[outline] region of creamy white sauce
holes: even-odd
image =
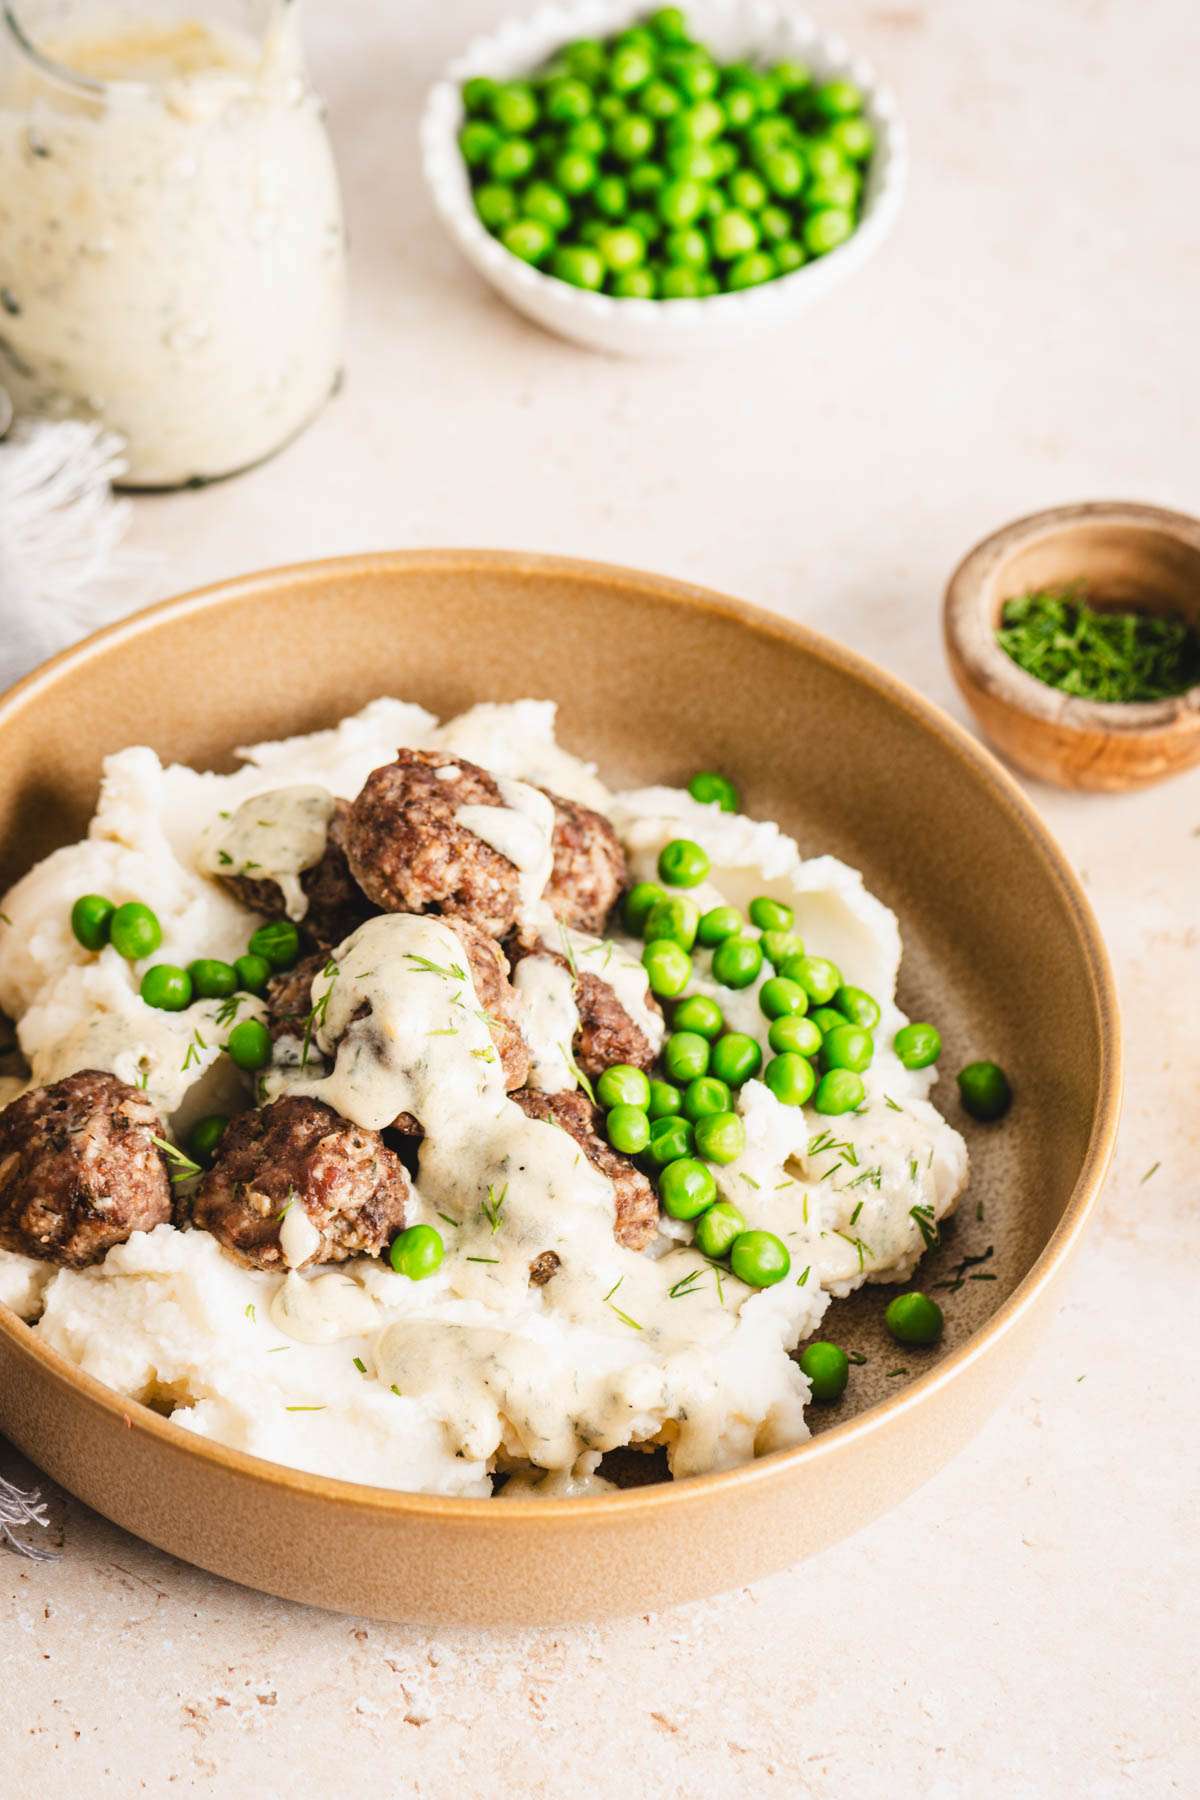
[[[293,1200],[284,1212],[280,1228],[280,1246],[289,1269],[298,1269],[312,1258],[321,1245],[321,1234],[310,1218],[299,1200]]]
[[[347,1273],[335,1270],[306,1279],[293,1270],[280,1283],[270,1302],[270,1317],[279,1330],[295,1341],[312,1344],[326,1344],[369,1333],[378,1323],[378,1307],[364,1288]]]
[[[299,877],[319,863],[326,850],[329,823],[336,807],[332,793],[313,784],[267,791],[249,798],[234,811],[218,815],[201,837],[196,863],[205,873],[274,881],[282,891],[287,917],[298,922],[306,916],[309,902]]]
[[[580,1023],[573,976],[569,967],[551,955],[534,954],[522,958],[513,974],[513,984],[518,1000],[520,1030],[530,1052],[529,1085],[545,1092],[566,1091],[578,1085],[570,1060],[574,1038]]]
[[[495,778],[501,796],[502,806],[465,804],[456,810],[455,821],[491,846],[515,866],[519,872],[522,920],[529,921],[535,916],[553,868],[552,840],[555,818],[553,805],[547,796],[523,782],[501,776]]]
[[[344,245],[337,181],[320,107],[303,74],[294,6],[282,5],[264,42],[200,18],[141,23],[99,10],[67,36],[41,38],[38,49],[77,76],[117,84],[97,92],[50,81],[10,48],[0,100],[0,260],[7,299],[0,315],[0,377],[22,410],[96,414],[127,440],[128,479],[142,485],[171,485],[245,468],[281,445],[312,416],[333,389],[340,362],[344,303]]]
[[[657,1053],[665,1036],[664,1016],[651,1002],[651,993],[647,976],[640,954],[616,939],[597,939],[570,928],[559,928],[564,930],[580,971],[597,975],[611,987],[623,1008]]]

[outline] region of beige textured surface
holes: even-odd
[[[1053,1335],[1007,1406],[942,1477],[871,1529],[792,1572],[717,1602],[612,1626],[504,1637],[431,1634],[308,1613],[223,1585],[144,1548],[71,1503],[53,1507],[64,1560],[45,1567],[0,1557],[6,1676],[0,1700],[6,1793],[489,1795],[507,1768],[527,1793],[909,1795],[1184,1795],[1200,1783],[1192,1678],[1198,1541],[1194,1401],[1200,1371],[1195,1307],[1200,783],[1194,775],[1143,796],[1103,800],[1035,793],[1086,880],[1114,950],[1126,1008],[1130,1069],[1125,1128],[1114,1175]],[[309,21],[349,190],[357,299],[347,389],[315,430],[272,465],[228,487],[139,504],[138,538],[170,555],[164,592],[262,563],[364,547],[439,542],[510,544],[606,556],[712,582],[842,635],[957,710],[938,644],[937,604],[947,571],[974,538],[1017,511],[1106,492],[1195,509],[1192,333],[1200,252],[1190,200],[1199,173],[1192,88],[1200,31],[1182,0],[1125,8],[1099,0],[822,9],[895,81],[914,134],[914,186],[897,237],[867,273],[791,332],[710,367],[624,367],[566,349],[510,316],[458,263],[427,212],[405,123],[420,87],[457,41],[501,9],[472,0],[437,14],[346,0]]]

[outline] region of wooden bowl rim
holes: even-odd
[[[947,648],[958,660],[970,681],[987,689],[989,697],[1040,724],[1127,740],[1145,732],[1161,739],[1163,732],[1194,730],[1200,720],[1200,682],[1169,699],[1146,702],[1097,702],[1066,695],[1021,669],[995,642],[993,622],[988,613],[988,583],[997,566],[1019,547],[1093,520],[1128,528],[1133,534],[1153,530],[1170,535],[1200,558],[1200,518],[1141,502],[1090,501],[1066,504],[1021,516],[976,543],[960,561],[947,583],[942,621]]]
[[[1080,1172],[1061,1218],[1029,1272],[980,1331],[900,1392],[801,1445],[764,1456],[733,1469],[596,1496],[565,1499],[513,1499],[498,1507],[489,1499],[435,1495],[355,1483],[274,1463],[183,1430],[152,1410],[117,1393],[44,1344],[14,1313],[0,1304],[0,1330],[20,1356],[38,1364],[118,1425],[160,1442],[167,1451],[200,1459],[217,1472],[307,1501],[403,1518],[417,1516],[463,1527],[488,1522],[494,1532],[504,1532],[506,1519],[615,1526],[630,1515],[662,1507],[691,1509],[715,1494],[775,1481],[799,1461],[834,1457],[926,1405],[1012,1333],[1073,1252],[1095,1204],[1113,1155],[1123,1087],[1123,1059],[1116,984],[1098,923],[1069,861],[1014,779],[965,729],[903,681],[857,653],[808,627],[709,588],[623,566],[551,554],[456,548],[367,553],[301,562],[234,577],[164,600],[100,629],[31,672],[0,698],[0,731],[64,672],[80,668],[115,642],[155,632],[196,611],[235,604],[264,591],[302,593],[307,585],[378,578],[393,571],[526,572],[566,583],[601,582],[690,611],[725,617],[855,680],[919,723],[989,788],[997,805],[1017,821],[1055,878],[1088,969],[1100,1030],[1098,1104]]]

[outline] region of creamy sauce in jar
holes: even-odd
[[[153,0],[133,11],[95,11],[71,34],[38,33],[36,0],[18,1],[17,15],[59,80],[10,42],[0,74],[0,377],[21,410],[97,416],[126,439],[129,483],[166,487],[233,472],[269,455],[306,423],[332,391],[340,365],[344,302],[344,245],[337,180],[319,104],[305,80],[293,7],[279,0],[264,41],[215,22],[155,18]]]
[[[309,902],[299,877],[319,862],[325,852],[329,823],[335,808],[334,796],[319,786],[297,786],[253,796],[230,814],[221,814],[203,833],[197,854],[197,864],[205,873],[274,881],[282,891],[287,917],[297,922],[305,918]]]

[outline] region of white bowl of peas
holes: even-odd
[[[422,122],[423,165],[437,209],[469,261],[510,303],[541,325],[594,349],[633,356],[683,354],[717,347],[733,336],[785,321],[863,264],[889,231],[902,197],[906,161],[904,133],[891,96],[845,44],[776,0],[696,0],[686,8],[620,4],[613,0],[568,0],[472,42],[431,91]]]

